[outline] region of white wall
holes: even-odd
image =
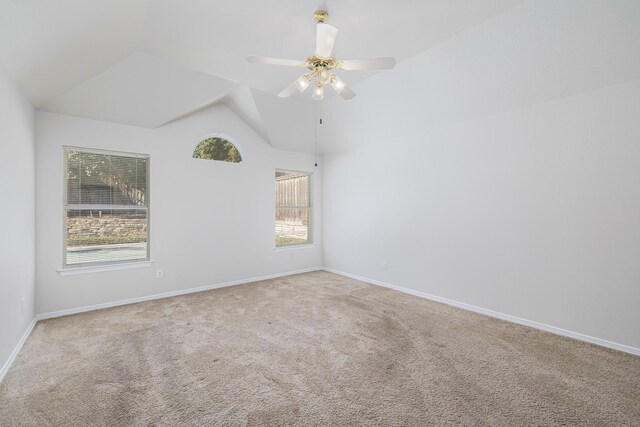
[[[638,43],[638,3],[624,2],[529,2],[435,48],[353,88],[362,95],[350,103],[331,103],[323,139],[332,153],[324,157],[324,250],[326,267],[640,349],[640,114],[640,47]],[[522,58],[520,46],[533,58]],[[587,41],[577,36],[590,33]]]
[[[38,281],[36,311],[40,314],[261,276],[322,266],[320,214],[315,222],[316,244],[312,247],[286,251],[274,251],[274,173],[276,168],[312,171],[314,175],[315,196],[314,201],[317,212],[321,211],[321,171],[313,166],[314,160],[311,155],[274,150],[224,105],[219,105],[156,129],[146,129],[42,112],[36,114],[36,157]],[[56,271],[61,267],[63,242],[62,181],[62,145],[67,145],[150,154],[151,175],[150,190],[150,238],[152,267],[67,276],[62,276]],[[210,133],[220,133],[230,136],[240,148],[245,163],[239,164],[192,159],[192,151],[199,142]],[[164,278],[156,280],[154,271],[159,268],[164,269]]]
[[[3,226],[0,247],[0,368],[6,363],[34,316],[35,256],[35,197],[34,174],[34,112],[32,107],[0,65],[0,195],[2,202],[0,212],[0,222]]]

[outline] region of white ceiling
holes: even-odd
[[[142,53],[134,53],[96,76],[82,83],[42,106],[43,109],[71,115],[77,115],[94,119],[154,128],[223,98],[235,84],[231,81],[176,65],[172,62]],[[173,81],[176,84],[165,84]]]
[[[635,60],[623,55],[638,44],[638,0],[297,0],[263,1],[168,0],[0,0],[0,61],[36,107],[48,111],[146,127],[156,127],[216,102],[224,102],[273,147],[312,152],[314,109],[308,93],[281,100],[275,94],[301,74],[299,69],[246,63],[246,56],[256,55],[303,59],[314,51],[315,28],[312,12],[321,6],[330,12],[329,22],[339,29],[334,55],[340,59],[392,56],[400,62],[398,70],[382,71],[375,81],[403,85],[399,70],[409,68],[420,83],[421,92],[429,96],[424,110],[434,122],[449,110],[472,109],[463,113],[470,117],[502,106],[536,102],[635,75]],[[372,72],[343,72],[342,77],[360,96],[344,103],[345,108],[357,108],[360,102],[385,102],[375,95],[377,85],[357,83],[372,76]],[[382,92],[388,97],[395,96],[391,87]]]
[[[381,73],[360,84],[357,88],[362,93],[358,100],[363,104],[342,103],[332,99],[326,104],[336,121],[343,117],[353,117],[352,110],[360,105],[368,105],[367,110],[387,108],[385,101],[394,107],[393,116],[400,119],[389,124],[389,134],[380,138],[403,134],[402,126],[418,123],[427,135],[431,128],[451,125],[618,84],[640,79],[640,0],[537,0],[526,2],[400,63],[392,73]],[[341,125],[323,127],[323,152],[339,151],[346,143]],[[367,121],[367,114],[359,114],[360,120]]]
[[[148,2],[136,0],[1,0],[0,5],[0,61],[22,88],[25,94],[35,106],[39,107],[110,67],[136,50],[139,45],[147,12]]]

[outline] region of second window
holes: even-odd
[[[312,187],[311,182],[312,174],[307,172],[276,170],[275,177],[275,241],[276,247],[292,246],[312,243]]]

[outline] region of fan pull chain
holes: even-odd
[[[317,167],[318,165],[317,161],[318,151],[318,102],[316,102],[315,105],[315,162],[314,166]],[[320,119],[320,124],[322,124],[322,119]]]

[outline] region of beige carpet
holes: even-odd
[[[415,426],[428,425],[640,425],[640,357],[634,356],[519,326],[324,272],[318,272],[104,310],[39,322],[0,387],[0,426],[71,426],[80,425],[115,426],[252,425],[259,426],[308,425],[312,426],[345,425]]]

